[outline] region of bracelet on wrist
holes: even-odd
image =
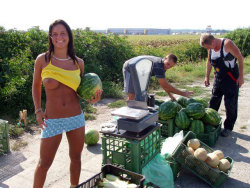
[[[42,109],[41,108],[37,108],[35,111],[35,114],[37,114],[37,113],[42,111]]]

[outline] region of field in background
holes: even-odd
[[[198,35],[128,35],[127,38],[128,41],[132,43],[130,44],[137,45],[148,45],[152,44],[155,45],[173,45],[186,42],[194,41],[199,42],[199,40],[200,36]]]

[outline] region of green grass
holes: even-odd
[[[168,96],[168,94],[164,91],[158,91],[160,92],[156,92],[156,95],[164,97],[164,96]]]
[[[108,105],[109,108],[119,108],[125,106],[126,106],[126,101],[124,100],[118,100],[109,104]]]
[[[86,120],[96,120],[96,117],[95,116],[91,114],[85,113],[84,115]]]
[[[29,144],[25,141],[16,140],[11,148],[13,151],[18,151],[23,147],[27,146]]]
[[[247,129],[247,126],[245,125],[243,126],[241,126],[240,129]]]

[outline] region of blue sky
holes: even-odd
[[[95,0],[42,0],[1,0],[0,25],[7,29],[11,29],[15,28],[19,30],[26,30],[34,26],[39,26],[41,29],[48,30],[50,23],[57,19],[63,19],[69,24],[72,29],[89,27],[92,29],[101,29],[122,27],[123,28],[160,28],[183,29],[205,29],[207,25],[211,25],[213,29],[227,29],[232,30],[238,28],[243,28],[250,27],[250,21],[249,23],[250,13],[249,8],[250,0],[239,0],[235,1],[223,0],[170,0]]]

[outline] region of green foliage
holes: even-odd
[[[125,38],[117,35],[110,34],[106,35],[101,33],[96,33],[84,30],[77,29],[74,33],[74,41],[76,54],[84,60],[85,64],[85,72],[93,72],[99,75],[102,81],[112,81],[117,83],[122,81],[122,73],[121,68],[124,62],[135,55],[133,52],[131,45],[127,42]]]
[[[11,125],[9,128],[9,134],[11,138],[16,138],[23,134],[24,132],[24,128],[21,127],[17,125]]]
[[[8,71],[5,71],[5,72],[3,76],[5,80],[5,84],[3,84],[1,89],[0,96],[0,105],[5,108],[1,108],[0,113],[4,113],[2,112],[13,114],[17,117],[20,109],[33,109],[32,95],[31,90],[33,74],[33,61],[31,56],[31,52],[29,50],[25,50],[25,51],[20,52],[20,55],[16,57],[12,57],[9,61],[5,60],[6,65],[8,66]]]
[[[85,120],[96,120],[96,117],[95,116],[91,114],[85,113],[84,116],[85,116]]]
[[[175,54],[178,58],[178,62],[198,62],[203,59],[207,57],[207,53],[206,49],[201,47],[199,43],[199,36],[189,35],[181,35],[177,36],[171,35],[163,36],[132,36],[128,37],[128,40],[133,44],[136,54],[139,55],[143,54],[156,56],[163,57],[171,53]]]
[[[123,89],[122,85],[117,83],[117,84],[113,82],[107,81],[109,82],[105,81],[107,82],[103,82],[103,91],[102,98],[123,98],[124,96]]]
[[[48,44],[47,33],[41,30],[40,30],[38,26],[37,26],[28,30],[28,32],[26,32],[27,40],[28,38],[29,47],[31,51],[33,59],[36,59],[37,56],[43,52],[47,51],[48,49]]]
[[[86,113],[92,113],[96,114],[97,113],[97,109],[92,106],[92,105],[85,101],[81,100],[81,106],[85,114]]]
[[[125,106],[126,106],[126,101],[124,100],[118,100],[109,104],[108,105],[109,108],[119,108]]]
[[[168,94],[164,91],[160,91],[155,93],[157,94],[155,95],[162,96],[168,96]]]
[[[225,38],[229,38],[230,39],[237,45],[241,52],[243,56],[244,57],[248,56],[250,53],[250,28],[246,29],[237,29],[230,33],[225,35]]]

